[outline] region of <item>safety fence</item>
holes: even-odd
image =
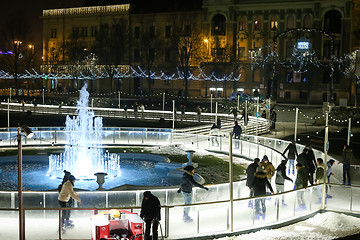
[[[134,109],[126,109],[128,110],[113,108],[107,108],[89,107],[88,109],[92,110],[97,117],[116,118],[131,120],[145,120],[160,121],[189,122],[211,124],[215,122],[217,118],[221,118],[223,122],[223,130],[226,131],[232,130],[234,118],[233,115],[228,114],[206,113],[197,114],[196,112],[189,112],[181,113],[181,111],[164,111],[154,110],[134,111]],[[32,104],[10,103],[0,102],[0,110],[12,112],[21,112],[29,114],[45,114],[68,115],[70,116],[77,115],[77,106],[36,105]],[[246,125],[245,125],[243,120],[239,122],[243,129],[243,133],[252,134],[259,134],[268,133],[270,130],[270,126],[269,121],[263,118],[250,116]],[[204,127],[205,131],[201,131],[201,127],[189,128],[181,130],[179,131],[184,131],[192,133],[208,133],[211,126],[207,125]]]
[[[162,217],[161,224],[164,236],[171,239],[237,232],[253,228],[261,227],[296,219],[318,211],[321,207],[319,200],[318,186],[308,188],[304,190],[295,190],[284,193],[258,198],[248,199],[249,192],[244,180],[233,183],[233,202],[230,198],[230,184],[220,184],[208,186],[209,192],[195,187],[193,193],[193,204],[185,207],[190,207],[190,214],[194,222],[182,222],[184,208],[182,195],[177,193],[177,188],[157,189],[150,190],[157,196],[162,204]],[[156,145],[160,146],[169,144],[186,146],[195,150],[199,148],[211,151],[229,153],[229,137],[216,137],[216,141],[210,136],[195,134],[183,134],[164,129],[105,129],[103,146],[110,145]],[[141,203],[143,190],[135,190],[133,191],[120,191],[78,192],[82,201],[82,206],[75,205],[72,211],[72,217],[76,225],[75,229],[67,231],[66,239],[89,239],[91,231],[91,216],[99,209],[128,209],[138,213]],[[57,197],[57,192],[27,192],[23,192],[25,219],[25,231],[27,239],[60,239],[59,229],[59,213]],[[276,167],[283,158],[282,153],[289,142],[282,140],[256,136],[243,135],[241,140],[233,140],[233,155],[251,159],[267,155]],[[17,192],[9,191],[0,193],[0,216],[1,220],[0,233],[1,238],[8,239],[15,239],[18,235],[18,201]],[[360,198],[360,188],[356,186],[349,187],[333,184],[328,184],[333,198],[328,200],[322,195],[320,199],[325,205],[326,209],[345,212],[360,211],[360,202],[355,200]],[[35,138],[24,141],[24,146],[55,145],[65,144],[65,135],[62,128],[34,128]],[[14,128],[0,133],[1,142],[0,146],[7,147],[16,147],[15,137],[17,133]],[[265,199],[266,215],[257,219],[253,208],[248,207],[250,202],[254,204],[259,199]],[[298,195],[304,195],[306,209],[298,209]],[[334,167],[335,178],[340,176],[340,164]],[[314,150],[316,157],[324,157],[324,153]],[[298,152],[305,146],[297,144]],[[283,205],[281,200],[283,196],[287,206]]]

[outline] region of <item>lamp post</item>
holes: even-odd
[[[24,240],[25,238],[25,229],[24,214],[23,206],[22,185],[22,135],[20,134],[22,131],[27,138],[31,138],[34,134],[28,126],[24,125],[23,125],[19,127],[18,128],[17,140],[18,142],[18,189],[19,217],[19,238],[20,240]]]
[[[16,89],[16,96],[18,96],[18,67],[20,55],[20,47],[22,43],[21,41],[17,40],[15,40],[14,43],[14,74]]]
[[[276,44],[276,27],[275,25],[272,29],[273,33],[273,49],[272,56],[273,60],[272,75],[270,90],[270,98],[271,100],[275,100],[276,96],[275,95],[275,86],[276,88],[275,80],[276,64],[275,60]]]

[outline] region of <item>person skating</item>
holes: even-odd
[[[277,170],[275,180],[277,194],[278,193],[284,192],[284,186],[285,180],[288,180],[292,182],[294,181],[286,175],[286,160],[282,160],[280,164],[277,168],[276,170],[276,172]],[[287,206],[287,205],[284,200],[285,195],[282,195],[282,206]]]
[[[291,170],[293,175],[295,174],[295,163],[294,165],[295,160],[298,156],[298,154],[296,146],[296,143],[293,139],[286,148],[283,153],[283,155],[285,155],[287,151],[288,153],[287,157],[288,161],[288,174],[290,174]]]
[[[264,167],[266,174],[266,175],[270,182],[271,180],[271,179],[275,174],[275,168],[271,162],[269,160],[267,156],[268,155],[264,155],[262,160],[260,164],[260,166],[264,166]]]
[[[321,184],[317,186],[318,197],[318,201],[317,204],[319,204],[321,203],[322,191],[323,183],[326,183],[326,178],[327,180],[326,173],[325,168],[326,170],[326,168],[322,158],[318,158],[317,161],[317,167],[315,175],[315,180],[316,184]]]
[[[64,183],[62,187],[58,197],[59,205],[63,208],[67,208],[71,207],[69,204],[70,196],[81,204],[81,200],[78,195],[73,189],[76,178],[72,175],[70,175],[68,180]],[[71,227],[75,226],[69,221],[70,215],[70,211],[71,210],[67,209],[62,210],[61,220],[62,222],[62,229]]]
[[[149,240],[150,239],[154,240],[158,240],[158,228],[159,222],[161,219],[161,212],[160,214],[161,207],[160,200],[149,191],[145,191],[143,195],[143,198],[141,208],[140,217],[144,220],[146,224],[145,233],[145,240]],[[152,237],[151,239],[150,235],[151,225],[152,227]]]
[[[297,177],[295,183],[296,190],[297,189],[302,189],[307,187],[308,179],[308,173],[306,167],[304,166],[300,163],[298,163],[297,165],[296,163]],[[305,210],[306,208],[304,197],[304,191],[302,190],[297,192],[297,197],[298,203],[299,205],[298,210]]]
[[[216,146],[219,146],[219,143],[218,138],[220,134],[220,130],[215,123],[214,123],[211,128],[210,130],[211,140],[212,146],[215,146],[216,143]]]
[[[235,124],[233,128],[233,136],[235,139],[240,139],[242,133],[242,129],[240,125],[239,125],[237,121],[235,121]],[[239,141],[237,140],[235,142],[235,148],[239,148]]]
[[[333,174],[334,175],[332,171],[332,167],[335,163],[335,160],[332,159],[327,162],[327,168],[326,172],[327,178],[327,182],[330,183],[330,178]],[[332,196],[328,194],[329,188],[331,188],[331,184],[329,187],[327,184],[326,189],[326,198],[332,198]]]
[[[343,152],[342,150],[343,166],[343,185],[351,185],[350,170],[350,165],[352,161],[353,157],[352,149],[348,145],[344,145]],[[346,182],[346,178],[347,176],[347,180]]]
[[[250,193],[249,197],[253,197],[254,195],[253,189],[251,185],[254,179],[254,177],[257,167],[259,166],[260,160],[259,158],[255,158],[253,163],[249,164],[249,165],[246,170],[247,178],[246,182],[246,186],[249,187]],[[253,201],[251,200],[249,200],[248,205],[248,207],[253,207]]]
[[[195,168],[193,166],[189,165],[184,168],[184,172],[182,178],[181,185],[180,183],[180,188],[178,189],[178,193],[180,193],[181,192],[184,198],[184,203],[187,205],[192,203],[192,186],[196,186],[207,190],[209,189],[200,184],[195,181],[193,176],[195,172]],[[188,207],[184,207],[183,218],[184,222],[192,222],[193,220],[189,215],[190,208]]]
[[[314,151],[313,151],[311,146],[310,145],[306,145],[307,150],[308,148],[308,153],[306,155],[306,163],[305,167],[307,168],[309,175],[309,182],[312,186],[314,184],[314,180],[313,176],[317,167],[316,159],[315,156]]]
[[[265,196],[266,194],[266,187],[268,187],[273,195],[273,189],[268,179],[265,171],[265,167],[260,165],[261,166],[258,166],[254,175],[254,178],[251,184],[252,190],[254,191],[254,195],[255,197],[260,196]],[[255,199],[255,219],[259,219],[260,215],[264,220],[266,212],[265,198],[261,198],[259,199]],[[261,205],[261,211],[260,208],[260,203]]]

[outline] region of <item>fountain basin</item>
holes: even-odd
[[[113,178],[106,175],[105,182],[102,187],[106,190],[108,190],[125,185],[133,185],[141,187],[151,186],[153,187],[178,185],[181,180],[181,175],[175,176],[168,174],[171,172],[182,167],[182,164],[168,163],[169,159],[164,156],[152,154],[134,153],[119,153],[121,168],[120,167],[121,175]],[[27,191],[52,190],[56,189],[61,182],[61,178],[52,177],[47,175],[48,169],[48,155],[23,155],[23,190]],[[17,191],[17,156],[8,156],[0,158],[0,190],[5,191]],[[99,188],[95,178],[90,180],[77,180],[75,184],[75,188],[93,191]]]

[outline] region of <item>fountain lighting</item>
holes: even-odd
[[[80,98],[77,104],[76,116],[72,118],[69,116],[66,117],[66,126],[65,131],[67,144],[66,144],[64,152],[58,155],[49,155],[49,168],[48,175],[62,178],[64,169],[65,170],[69,171],[79,179],[95,179],[94,174],[100,172],[106,173],[111,178],[120,176],[120,158],[117,154],[104,151],[102,144],[103,129],[102,118],[100,117],[96,117],[93,111],[88,107],[89,101],[89,94],[86,89],[87,85],[85,84],[80,91]]]

